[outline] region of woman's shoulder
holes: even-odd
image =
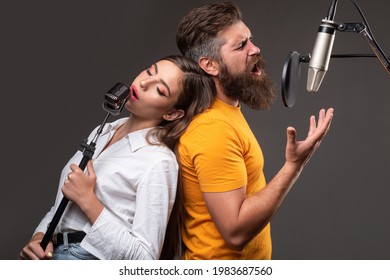
[[[158,160],[167,160],[176,159],[176,157],[173,151],[165,145],[164,144],[154,143],[153,144],[149,143],[147,144],[149,145],[145,145],[142,152],[147,153],[151,156],[151,158]]]

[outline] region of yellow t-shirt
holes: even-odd
[[[242,113],[240,107],[231,106],[217,99],[211,108],[194,119],[181,139],[178,149],[183,181],[185,219],[182,230],[182,237],[186,248],[183,254],[182,259],[270,259],[272,249],[269,223],[242,251],[236,251],[229,248],[220,234],[209,213],[202,195],[203,192],[226,192],[246,186],[247,196],[251,196],[266,185],[263,169],[264,161],[261,149]]]

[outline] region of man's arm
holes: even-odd
[[[302,141],[296,141],[296,133],[295,129],[291,127],[287,128],[286,162],[273,179],[259,192],[250,197],[246,197],[246,185],[238,189],[226,192],[219,192],[203,193],[204,198],[208,209],[219,231],[229,246],[234,249],[240,250],[268,224],[278,209],[291,188],[300,175],[304,167],[319,146],[329,129],[333,115],[333,108],[326,110],[321,110],[319,114],[318,124],[316,124],[315,117],[311,115],[309,131],[307,138]]]

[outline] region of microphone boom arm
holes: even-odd
[[[384,52],[371,34],[367,27],[364,23],[338,23],[337,30],[337,31],[346,32],[355,32],[361,34],[366,40],[370,47],[389,75],[390,75],[390,60],[389,58]],[[333,56],[336,57],[338,56]]]

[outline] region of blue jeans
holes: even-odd
[[[54,246],[54,250],[52,259],[55,260],[97,260],[98,258],[91,254],[80,246],[80,243],[68,243],[68,241],[66,237],[66,234],[64,234],[64,244]]]

